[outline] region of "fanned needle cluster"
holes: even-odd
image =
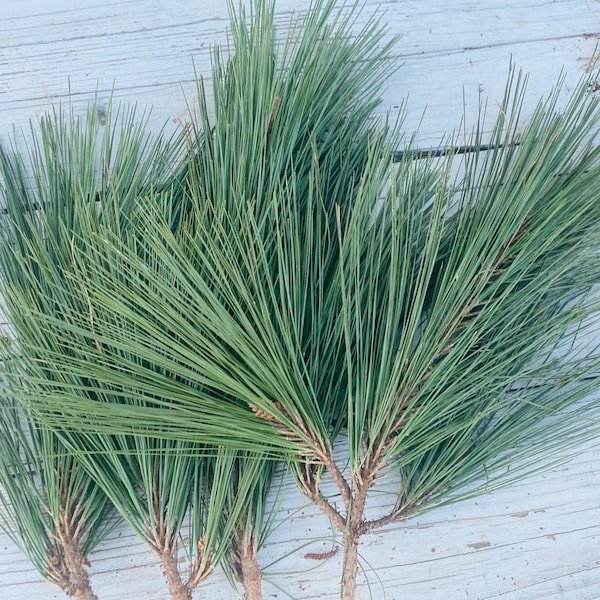
[[[592,398],[600,365],[596,346],[576,351],[582,323],[597,323],[600,239],[600,107],[587,78],[559,111],[560,83],[524,123],[519,120],[527,85],[513,71],[492,132],[483,131],[484,116],[469,134],[472,153],[453,153],[452,146],[428,156],[408,146],[398,154],[401,126],[373,116],[384,81],[394,67],[391,53],[394,43],[377,20],[369,20],[357,37],[358,5],[337,11],[332,0],[317,0],[305,18],[293,24],[286,39],[276,38],[271,1],[255,0],[251,15],[232,11],[232,49],[226,57],[214,50],[212,99],[199,81],[198,117],[179,139],[147,146],[130,122],[119,135],[125,144],[115,157],[90,153],[75,163],[76,134],[70,133],[66,163],[58,171],[47,157],[38,169],[53,176],[84,171],[89,178],[27,189],[25,169],[15,157],[2,154],[5,205],[2,291],[7,299],[14,340],[4,350],[8,376],[5,392],[39,428],[51,428],[74,459],[160,557],[174,598],[187,598],[217,563],[244,585],[247,600],[261,598],[261,574],[257,556],[275,461],[286,462],[303,493],[323,510],[339,533],[344,553],[341,598],[351,600],[357,595],[358,548],[361,535],[442,504],[495,487],[542,466],[555,452],[597,432],[598,405]],[[377,518],[365,517],[369,493],[389,473],[399,481],[395,501]],[[187,518],[192,532],[187,580],[177,568],[179,536]],[[335,499],[323,492],[325,478],[338,488]]]

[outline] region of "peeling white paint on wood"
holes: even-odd
[[[600,448],[592,444],[582,447],[571,462],[500,491],[431,512],[364,537],[361,548],[364,570],[361,592],[364,598],[413,599],[591,600],[600,596]],[[0,142],[4,142],[13,127],[25,127],[54,104],[71,100],[79,112],[97,95],[102,102],[109,97],[153,108],[151,126],[176,125],[186,118],[187,102],[193,103],[195,88],[193,69],[210,80],[210,46],[227,38],[227,9],[224,0],[127,0],[98,2],[19,0],[3,0],[0,16]],[[458,126],[465,109],[467,126],[477,113],[480,94],[488,99],[489,112],[493,115],[501,98],[510,60],[531,75],[525,114],[556,81],[564,66],[567,92],[597,60],[596,45],[600,37],[600,3],[596,0],[489,0],[485,2],[428,0],[367,1],[368,7],[383,9],[392,33],[403,34],[396,53],[402,65],[389,82],[382,109],[396,111],[408,93],[406,131],[410,133],[420,124],[418,142],[425,147],[437,145],[445,133]],[[273,532],[258,558],[265,569],[265,598],[337,598],[341,554],[321,563],[305,558],[304,554],[331,550],[333,534],[322,513],[307,505],[289,480],[284,481]],[[92,556],[92,582],[102,600],[158,600],[169,596],[155,558],[125,525],[119,526]],[[43,581],[4,533],[0,537],[0,598],[15,600],[65,598],[61,592]],[[195,597],[228,600],[238,597],[218,572],[197,590]],[[278,22],[283,29],[293,10],[306,10],[293,0],[278,0]]]

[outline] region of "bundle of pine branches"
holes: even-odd
[[[249,20],[243,9],[232,15],[233,51],[226,58],[214,51],[212,103],[199,83],[198,119],[173,143],[143,147],[139,132],[127,119],[120,134],[122,153],[78,156],[79,133],[70,132],[62,148],[63,162],[46,159],[32,166],[46,178],[28,192],[26,169],[15,156],[2,155],[5,205],[2,292],[7,299],[13,339],[4,348],[7,381],[4,393],[34,423],[53,430],[61,445],[160,556],[174,598],[190,598],[193,588],[220,562],[245,586],[246,599],[262,597],[257,552],[262,541],[267,499],[276,461],[287,463],[302,492],[322,509],[339,532],[344,552],[341,595],[348,600],[355,597],[359,539],[372,530],[521,477],[546,464],[558,449],[597,433],[598,409],[593,397],[600,360],[596,346],[577,352],[582,324],[594,325],[599,317],[600,150],[596,145],[600,112],[589,78],[582,81],[560,112],[561,83],[524,124],[519,119],[527,83],[512,71],[498,117],[490,133],[475,125],[467,153],[452,153],[453,146],[424,156],[409,145],[397,153],[402,125],[373,117],[384,80],[394,67],[386,29],[373,19],[355,36],[358,6],[338,12],[330,0],[317,1],[304,21],[293,24],[285,41],[276,40],[271,2],[256,0]],[[398,474],[399,488],[387,512],[374,520],[364,517],[368,493],[389,472]],[[190,576],[186,581],[177,568],[177,540],[186,518],[191,519]],[[322,491],[325,476],[336,485],[341,502],[335,502]],[[348,448],[341,459],[334,446]]]

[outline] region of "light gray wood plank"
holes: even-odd
[[[104,101],[112,92],[117,99],[153,107],[153,126],[185,120],[187,111],[184,95],[193,100],[195,92],[193,67],[210,81],[210,45],[226,40],[227,18],[225,3],[215,0],[201,4],[188,2],[131,2],[98,4],[84,9],[72,1],[64,0],[41,14],[34,9],[39,3],[8,0],[1,22],[0,84],[0,137],[13,123],[22,127],[31,117],[39,117],[53,103],[71,100],[78,106],[84,106],[97,94]],[[463,110],[463,90],[467,101],[468,121],[474,118],[480,92],[489,97],[491,106],[500,99],[510,58],[531,75],[531,103],[552,86],[563,66],[567,69],[571,86],[593,57],[598,33],[588,29],[600,15],[600,4],[578,0],[564,0],[560,2],[486,2],[484,7],[468,2],[457,2],[449,9],[444,2],[407,1],[382,3],[391,32],[404,35],[398,46],[398,58],[405,63],[390,81],[383,109],[392,109],[410,92],[407,132],[417,127],[424,107],[428,107],[420,138],[434,144],[446,132],[458,126]],[[283,30],[293,9],[300,10],[295,2],[279,0],[278,21]],[[376,7],[377,3],[370,1],[368,7]]]

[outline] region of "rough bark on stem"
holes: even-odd
[[[192,600],[192,590],[185,585],[181,577],[178,567],[176,559],[170,548],[166,548],[160,555],[160,559],[170,592],[173,600]]]
[[[159,557],[173,600],[192,600],[192,594],[194,590],[212,571],[212,551],[208,552],[206,564],[202,565],[206,550],[204,537],[199,540],[197,557],[190,569],[190,574],[188,580],[184,581],[180,572],[177,557],[177,552],[173,542],[174,536],[166,533],[166,530],[162,529],[154,541],[148,540],[150,545]]]
[[[262,572],[258,563],[257,556],[257,546],[252,532],[249,536],[244,534],[244,529],[241,527],[236,530],[233,541],[233,552],[232,565],[236,579],[244,586],[244,600],[262,600]]]
[[[341,588],[341,600],[355,600],[358,568],[358,547],[362,531],[364,511],[368,492],[372,478],[366,477],[354,476],[354,481],[355,485],[352,499],[346,519],[346,526],[343,532],[343,543],[344,549]]]
[[[174,600],[192,600],[192,592],[212,571],[212,559],[213,553],[212,549],[206,547],[206,540],[204,535],[198,540],[196,560],[190,566],[190,575],[185,583],[180,572],[177,557],[177,529],[167,526],[163,516],[163,509],[159,497],[159,491],[155,488],[152,492],[152,508],[156,525],[152,527],[148,526],[148,533],[146,539],[150,546],[159,557],[171,595]]]
[[[343,533],[343,550],[344,548],[341,588],[341,600],[355,600],[356,596],[356,591],[358,567],[358,556],[359,534],[349,528]]]
[[[88,575],[85,569],[86,562],[84,557],[82,556],[83,561],[80,567],[75,571],[79,571],[74,577],[72,572],[68,566],[64,554],[60,559],[55,552],[51,552],[50,564],[45,573],[48,580],[61,588],[66,595],[77,598],[79,600],[98,600],[91,587]],[[68,549],[67,553],[73,552]]]
[[[60,516],[55,521],[57,529],[55,539],[60,547],[60,551],[51,552],[50,565],[47,573],[51,581],[57,584],[68,595],[81,600],[99,600],[92,589],[87,569],[89,563],[82,550],[81,537],[82,526],[81,515],[83,508],[82,503],[69,506],[67,493],[63,489],[62,498],[62,505],[60,509]]]
[[[65,560],[69,572],[70,582],[73,588],[74,593],[72,595],[79,600],[98,600],[91,587],[88,573],[86,567],[89,564],[78,545],[73,548],[65,547]]]

